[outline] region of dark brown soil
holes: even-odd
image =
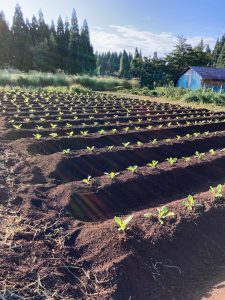
[[[87,300],[199,300],[210,295],[206,288],[213,278],[219,278],[222,282],[225,265],[225,221],[225,197],[215,199],[209,188],[223,183],[223,197],[225,193],[225,146],[224,135],[225,123],[219,123],[185,126],[102,136],[96,134],[86,137],[32,140],[26,139],[17,139],[12,142],[6,139],[7,118],[0,120],[0,205],[0,299],[7,300],[21,299],[48,300]],[[175,215],[166,219],[164,225],[160,225],[157,217],[147,218],[143,215],[150,212],[156,214],[158,207],[166,205]],[[130,215],[134,216],[125,233],[118,232],[118,227],[112,218],[116,215],[124,214],[123,219]],[[182,203],[190,193],[197,202],[192,211],[188,211]],[[210,134],[176,140],[176,135],[192,134],[197,131],[204,134],[205,130]],[[107,107],[120,109],[120,99],[110,99]],[[177,106],[159,105],[156,110],[183,110]],[[113,180],[109,179],[103,172],[117,171],[121,173]],[[139,167],[136,173],[129,172],[125,168],[136,163]],[[145,166],[155,158],[159,163],[155,169]],[[202,160],[193,156],[196,150],[206,153]],[[178,161],[172,166],[165,160],[169,157],[177,157]],[[92,174],[91,185],[85,184],[80,180]],[[80,95],[80,108],[85,107],[85,98]],[[127,149],[121,147],[122,141],[132,143]],[[86,146],[96,146],[95,151],[87,153]],[[61,151],[68,148],[76,151],[66,155]],[[159,139],[157,145],[146,143],[155,138]],[[104,109],[104,102],[99,97],[99,108]],[[143,146],[131,145],[138,141],[146,142]],[[111,151],[102,148],[108,145],[115,145]],[[145,113],[144,103],[136,106]],[[186,162],[182,156],[190,156],[190,160]],[[146,102],[155,109],[156,103]],[[213,155],[208,152],[212,148],[216,151]],[[73,101],[71,97],[67,95],[67,101]],[[17,101],[24,103],[21,96]],[[40,96],[41,102],[45,103],[45,99]],[[7,111],[13,113],[13,106]],[[39,95],[32,95],[34,100]],[[170,141],[164,141],[168,138],[174,139]],[[63,99],[61,93],[58,97]]]

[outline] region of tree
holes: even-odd
[[[80,38],[78,23],[78,22],[75,9],[73,9],[71,21],[71,25],[69,37],[68,50],[68,64],[67,68],[69,72],[73,74],[78,73],[79,69],[78,60],[78,50],[79,46]]]
[[[6,21],[3,11],[0,11],[0,67],[2,67],[10,63],[10,32],[9,27]]]
[[[84,20],[83,26],[82,26],[80,35],[80,39],[78,55],[79,59],[79,69],[81,73],[93,73],[96,68],[96,59],[94,53],[93,48],[90,42],[89,30],[88,25],[86,20]]]
[[[22,12],[20,7],[17,3],[15,10],[15,12],[13,18],[12,29],[11,27],[12,36],[11,45],[12,53],[13,59],[12,57],[12,62],[15,67],[21,70],[25,70],[27,69],[26,64],[26,55],[28,47],[27,43],[27,37],[28,29],[24,21]]]
[[[64,57],[66,57],[66,44],[65,37],[64,24],[62,19],[60,15],[57,22],[56,38],[57,50],[60,58],[58,62],[58,68],[62,69],[63,71],[64,67]]]
[[[127,52],[124,50],[120,60],[120,67],[119,71],[120,77],[124,78],[128,78],[129,76],[130,67],[129,58]]]

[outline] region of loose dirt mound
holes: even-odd
[[[210,296],[210,287],[223,281],[225,262],[225,221],[225,200],[223,196],[215,197],[209,190],[211,185],[217,189],[217,184],[222,184],[222,196],[225,192],[224,185],[225,181],[224,168],[225,160],[224,141],[225,117],[222,113],[214,114],[205,110],[195,110],[167,104],[162,106],[150,101],[145,102],[135,99],[117,99],[113,96],[97,95],[78,96],[74,95],[28,93],[12,91],[6,95],[1,95],[2,112],[0,150],[1,198],[0,259],[0,298],[9,300],[20,299],[90,299],[141,300],[158,299],[199,300]],[[113,219],[115,214],[134,215],[125,233],[121,233]],[[143,214],[150,213],[155,215],[163,203],[173,215],[165,219],[161,226],[157,217],[146,218]],[[194,197],[194,203],[190,210],[182,204],[190,193]],[[169,157],[177,159],[172,164],[168,161]],[[108,176],[110,172],[119,173],[112,177]],[[153,160],[157,161],[157,166],[150,165]],[[57,137],[48,135],[57,132]],[[74,130],[71,136],[65,135]]]

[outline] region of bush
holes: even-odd
[[[79,84],[74,84],[70,86],[70,92],[75,93],[89,93],[93,90],[91,90]]]
[[[75,78],[75,82],[83,86],[91,89],[94,91],[114,91],[118,89],[119,86],[119,89],[125,88],[126,89],[131,89],[132,87],[132,82],[127,80],[124,80],[112,77],[96,77],[82,76],[78,76]]]

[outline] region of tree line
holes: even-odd
[[[107,76],[116,76],[129,79],[134,77],[139,79],[141,86],[147,86],[151,87],[165,85],[176,81],[181,73],[187,68],[192,65],[197,66],[204,66],[225,67],[225,35],[220,39],[218,39],[213,51],[201,40],[197,46],[191,46],[183,36],[179,36],[175,49],[164,57],[158,57],[157,52],[151,57],[146,57],[142,55],[141,50],[136,48],[134,55],[124,50],[120,52],[95,53],[91,44],[87,20],[84,20],[83,25],[79,29],[78,21],[75,9],[74,8],[70,21],[67,17],[64,21],[60,15],[55,26],[53,20],[50,25],[46,23],[42,11],[40,10],[37,17],[33,16],[31,21],[24,19],[20,6],[17,3],[11,27],[6,20],[4,13],[0,11],[0,69],[9,66],[17,69],[26,71],[30,70],[49,71],[54,72],[61,70],[69,74],[91,74]]]
[[[99,74],[104,75],[111,75],[115,74],[121,77],[130,78],[138,78],[141,86],[148,86],[150,87],[166,85],[170,83],[175,83],[182,72],[190,66],[213,66],[213,59],[214,51],[210,51],[209,45],[204,44],[202,39],[196,47],[192,47],[183,36],[179,36],[174,50],[164,57],[159,58],[156,51],[152,57],[143,57],[140,50],[136,49],[134,55],[128,55],[125,50],[123,53],[118,54],[114,52],[110,53],[100,54],[97,55],[97,65]],[[224,50],[225,52],[225,45]]]
[[[0,68],[9,66],[26,71],[31,70],[50,71],[54,72],[59,69],[71,74],[80,73],[93,73],[96,68],[96,60],[93,48],[90,41],[88,24],[85,19],[82,26],[79,30],[78,21],[75,9],[73,10],[71,19],[65,19],[65,22],[60,15],[55,26],[53,20],[50,27],[45,21],[42,11],[40,10],[37,17],[33,15],[31,22],[27,19],[25,21],[20,7],[17,3],[15,10],[11,28],[7,22],[3,11],[0,12]]]

